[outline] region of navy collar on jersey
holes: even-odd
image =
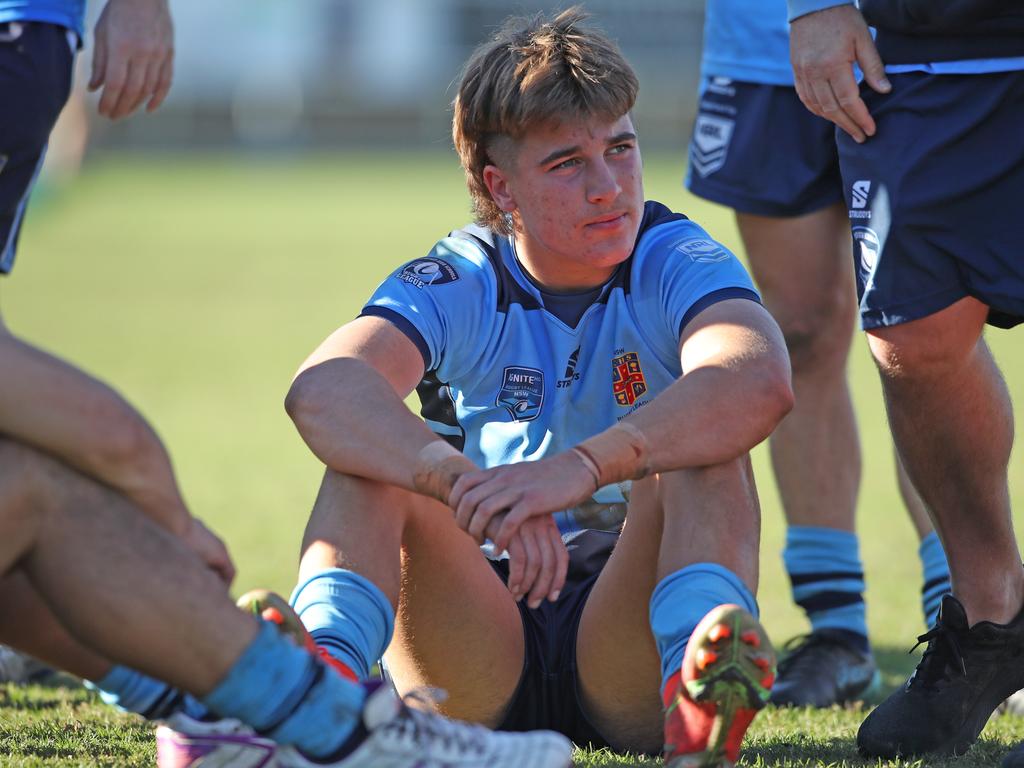
[[[474,224],[451,233],[450,236],[471,240],[481,247],[491,264],[497,278],[497,310],[505,313],[512,304],[520,305],[524,310],[545,310],[573,329],[587,310],[596,303],[604,303],[615,288],[620,287],[628,295],[632,255],[621,264],[606,283],[581,293],[561,294],[547,291],[536,284],[519,262],[510,236],[501,236],[490,229]],[[673,212],[662,204],[655,201],[646,201],[636,242],[650,229],[665,223],[688,219],[685,215]],[[518,279],[509,267],[506,258],[517,267]]]

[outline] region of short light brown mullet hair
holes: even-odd
[[[465,173],[477,223],[510,235],[510,219],[494,202],[483,180],[483,168],[499,159],[508,162],[508,150],[497,145],[522,138],[531,128],[593,118],[615,120],[631,111],[639,88],[637,77],[615,43],[602,33],[584,24],[588,14],[576,5],[549,21],[540,14],[532,18],[509,18],[493,38],[477,47],[465,66],[454,103],[453,141]]]

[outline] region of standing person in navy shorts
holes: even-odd
[[[1006,386],[982,336],[985,324],[1009,328],[1024,320],[1024,221],[1019,210],[1024,194],[1024,9],[1017,3],[898,0],[862,0],[859,7],[833,0],[790,0],[792,59],[800,98],[811,111],[835,122],[846,202],[851,225],[862,323],[881,376],[890,423],[907,471],[924,498],[949,558],[953,591],[943,599],[937,625],[921,639],[929,644],[914,676],[866,719],[857,738],[862,753],[874,756],[961,752],[970,747],[998,702],[1024,685],[1024,572],[1012,525],[1007,470],[1013,438],[1012,407]],[[851,67],[857,62],[866,81],[858,88]],[[867,26],[877,29],[876,45]]]
[[[125,494],[153,520],[179,537],[227,582],[233,577],[233,567],[223,543],[187,510],[175,480],[168,455],[151,426],[112,388],[11,333],[0,315],[0,434],[48,453],[77,470]],[[0,160],[0,275],[11,272],[32,186],[41,166],[51,130],[70,92],[74,55],[84,36],[85,0],[0,0]],[[173,64],[173,30],[166,0],[109,0],[96,24],[90,88],[101,91],[98,112],[111,119],[123,118],[144,104],[148,111],[159,107],[171,84]]]
[[[771,458],[788,525],[783,560],[792,585],[793,600],[807,612],[812,632],[791,645],[772,693],[773,704],[824,706],[865,698],[880,679],[870,650],[864,596],[865,580],[854,523],[861,472],[858,432],[846,372],[856,312],[856,295],[833,124],[806,112],[796,94],[789,57],[789,33],[784,0],[707,0],[700,103],[691,142],[687,186],[696,195],[733,208],[751,268],[766,305],[783,329],[793,368],[795,407],[770,438]],[[922,605],[928,627],[934,620],[941,596],[950,590],[944,554],[919,498],[901,471],[900,487],[919,538],[923,574]]]

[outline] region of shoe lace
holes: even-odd
[[[386,726],[390,735],[415,743],[428,755],[440,744],[448,753],[454,752],[463,756],[484,756],[488,751],[488,730],[480,726],[449,719],[422,709],[423,706],[432,707],[443,702],[448,696],[443,690],[429,687],[418,687],[403,695],[403,707],[399,715]]]
[[[909,687],[917,684],[930,687],[949,678],[948,670],[954,670],[963,676],[967,676],[966,662],[962,648],[956,632],[943,624],[941,620],[927,632],[919,636],[916,644],[907,653],[911,653],[924,643],[928,644],[914,673],[908,682]]]

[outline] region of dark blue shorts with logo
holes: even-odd
[[[525,656],[522,677],[505,716],[499,726],[500,730],[521,731],[541,729],[557,730],[579,745],[599,748],[608,747],[609,743],[590,721],[583,709],[579,694],[576,661],[576,643],[580,619],[590,593],[618,538],[617,532],[586,530],[563,535],[570,558],[567,582],[555,604],[544,601],[538,609],[531,610],[522,601],[519,605],[525,639]],[[502,580],[507,583],[508,560],[492,560],[491,564]]]
[[[970,295],[990,306],[989,323],[1008,328],[1024,321],[1024,103],[1024,72],[962,75],[940,75],[916,72],[889,75],[894,89],[885,97],[863,86],[860,92],[877,123],[876,135],[859,145],[841,131],[836,131],[845,193],[851,219],[862,325],[865,329],[898,324],[929,316]]]
[[[40,167],[50,133],[69,95],[72,75],[73,51],[68,29],[51,24],[31,22],[10,22],[0,24],[0,273],[8,273],[12,268],[20,229],[32,185]]]
[[[842,189],[832,124],[809,113],[799,100],[793,87],[748,83],[717,77],[704,78],[690,149],[686,187],[700,197],[728,206],[739,212],[772,217],[793,217],[813,212],[842,200]]]

